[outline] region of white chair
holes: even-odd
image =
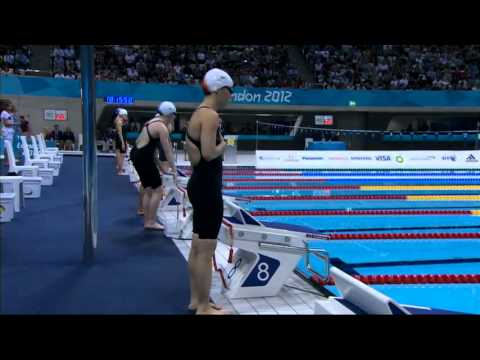
[[[34,159],[48,159],[51,164],[59,169],[60,169],[61,163],[56,155],[52,154],[44,153],[40,151],[36,140],[34,136],[31,136],[31,140],[32,144]]]
[[[16,161],[14,155],[12,144],[8,139],[4,142],[9,164],[9,173],[18,174],[22,176],[12,176],[0,177],[0,182],[5,183],[15,183],[15,178],[21,178],[21,182],[23,183],[23,192],[25,198],[36,198],[40,197],[41,193],[41,186],[43,179],[39,176],[39,170],[38,166],[24,166],[16,165]],[[5,190],[8,192],[20,193],[16,190]],[[53,182],[53,176],[50,176],[51,180],[49,180]],[[20,199],[18,196],[18,202]]]
[[[36,137],[37,142],[38,140],[38,145],[40,153],[48,154],[52,154],[56,156],[55,161],[59,161],[59,162],[63,163],[63,153],[62,155],[57,147],[48,147],[46,146],[46,142],[43,136],[43,134],[37,134]]]
[[[4,140],[4,144],[7,154],[9,166],[9,173],[14,173],[19,174],[22,176],[32,176],[37,177],[39,168],[36,166],[16,165],[16,160],[14,155],[13,146],[9,140]]]
[[[39,142],[40,144],[41,142],[46,152],[52,152],[57,153],[61,150],[57,147],[48,147],[46,146],[46,142],[43,134],[41,133],[36,135],[37,139]]]
[[[31,159],[26,137],[24,136],[20,136],[21,143],[23,151],[24,157],[24,165],[39,166],[39,174],[44,173],[50,173],[54,176],[59,176],[59,164],[51,164],[48,159]]]
[[[28,147],[27,141],[27,137],[25,136],[20,136],[20,140],[22,143],[23,156],[25,160],[24,166],[25,165],[38,166],[39,172],[46,170],[51,170],[52,175],[54,176],[58,176],[59,169],[58,168],[51,165],[48,159],[32,159],[30,156],[30,150]]]
[[[48,186],[53,185],[53,171],[50,169],[42,169],[37,166],[27,165],[21,165],[23,166],[16,165],[16,158],[15,160],[12,144],[6,139],[5,144],[7,151],[9,166],[9,172],[19,174],[22,176],[26,176],[41,177],[41,185]]]

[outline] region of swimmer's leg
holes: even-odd
[[[197,233],[192,238],[192,244],[191,251],[189,255],[189,266],[191,286],[191,300],[190,309],[196,309],[196,314],[201,315],[220,315],[229,314],[225,311],[219,310],[218,307],[210,302],[210,293],[212,278],[212,260],[217,244],[217,239],[200,239]]]
[[[144,212],[145,210],[144,219],[144,229],[161,230],[165,228],[160,224],[156,220],[158,207],[160,203],[162,195],[162,187],[158,186],[155,190],[150,187],[145,189],[146,195],[144,201]]]
[[[139,196],[138,209],[137,211],[138,215],[144,215],[144,206],[143,204],[145,192],[143,187],[140,183],[139,192]]]

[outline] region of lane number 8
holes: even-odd
[[[269,266],[267,263],[263,262],[259,264],[257,268],[258,270],[257,277],[259,281],[263,281],[264,282],[268,280],[270,276],[269,271],[268,273]]]

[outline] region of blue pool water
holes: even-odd
[[[433,190],[367,190],[350,189],[318,190],[303,189],[299,190],[281,189],[248,189],[232,190],[226,189],[222,192],[226,195],[231,196],[298,196],[347,195],[390,195],[394,194],[403,195],[480,195],[480,190],[441,190],[437,189]]]
[[[334,265],[352,274],[372,275],[431,274],[480,274],[480,238],[478,239],[421,239],[381,240],[313,240],[311,246],[328,250]],[[363,216],[258,216],[257,219],[267,224],[272,223],[313,232],[344,232],[381,233],[480,232],[480,216],[464,215],[395,215],[383,216],[369,215]],[[480,284],[415,284],[413,285],[372,285],[372,287],[401,303],[467,313],[480,314]],[[258,201],[239,201],[241,206],[250,211],[254,210],[359,209],[480,209],[480,201],[413,201],[391,200],[320,200],[276,200]],[[353,190],[323,190],[267,189],[256,190],[224,190],[225,194],[239,197],[252,196],[311,195],[387,195],[398,194],[421,195],[462,195],[480,195],[480,190],[369,191]],[[427,185],[439,185],[433,181],[427,183],[410,179],[403,181],[393,178],[383,182],[379,185]],[[320,182],[314,185],[373,185],[368,181],[354,179]],[[289,186],[288,183],[273,182],[252,183],[228,181],[230,186]],[[452,180],[444,185],[470,185],[479,179],[472,178],[470,183],[466,180]],[[302,259],[297,270],[307,276],[311,275],[305,267]],[[313,262],[314,268],[318,271],[323,268],[323,264]],[[326,286],[332,293],[339,295],[334,286]],[[311,182],[306,182],[300,185],[312,186]]]

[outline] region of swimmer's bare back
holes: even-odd
[[[145,124],[137,140],[136,144],[138,149],[139,149],[145,146],[149,143],[149,137],[147,131],[147,125],[148,125],[150,133],[154,138],[159,138],[159,128],[162,127],[166,127],[162,122],[155,118],[153,118],[148,121]]]
[[[187,131],[188,135],[194,139],[199,141],[202,146],[202,153],[198,148],[189,138],[187,135],[186,140],[186,148],[192,167],[196,166],[200,162],[202,155],[208,162],[208,155],[213,151],[209,151],[208,146],[216,148],[216,134],[217,130],[220,126],[220,118],[215,110],[208,108],[198,108],[192,115]],[[206,129],[214,127],[216,131],[202,131],[202,126]]]

